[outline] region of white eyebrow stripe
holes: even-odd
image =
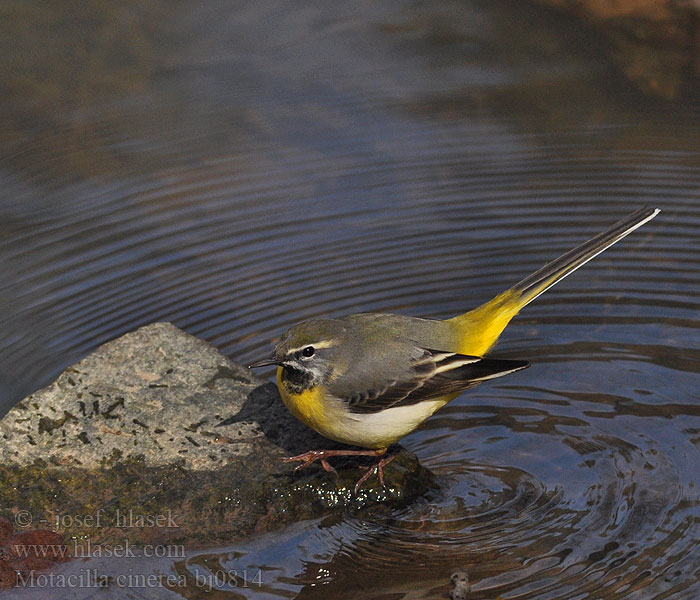
[[[332,347],[338,345],[339,341],[334,339],[328,340],[322,340],[318,342],[311,343],[295,348],[291,348],[287,351],[290,353],[294,353],[310,346],[316,349],[322,349]]]

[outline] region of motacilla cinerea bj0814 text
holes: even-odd
[[[361,313],[340,318],[307,320],[289,329],[282,337],[269,358],[253,363],[250,367],[276,365],[279,391],[286,406],[301,421],[326,437],[365,450],[313,450],[285,460],[301,462],[300,468],[319,460],[326,470],[333,471],[327,459],[334,456],[370,455],[379,459],[356,484],[356,490],[376,471],[383,486],[383,468],[392,458],[386,454],[388,448],[465,390],[487,380],[503,376],[528,367],[528,361],[485,358],[509,322],[524,307],[556,283],[656,216],[660,209],[645,207],[631,214],[595,237],[551,262],[478,308],[446,320],[437,320],[380,313]]]

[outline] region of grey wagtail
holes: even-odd
[[[376,471],[383,486],[383,468],[393,458],[385,456],[388,448],[465,390],[485,381],[527,368],[528,361],[482,358],[494,345],[509,322],[524,307],[556,283],[660,213],[658,208],[645,207],[631,214],[602,233],[551,262],[488,302],[471,311],[446,320],[436,320],[381,313],[361,313],[340,318],[307,320],[291,328],[282,336],[271,357],[251,364],[250,368],[276,365],[279,391],[286,406],[298,419],[326,437],[342,443],[362,447],[367,450],[313,450],[284,460],[300,462],[299,468],[319,460],[326,471],[334,470],[326,460],[330,456],[376,456],[378,460],[357,483],[355,491]]]

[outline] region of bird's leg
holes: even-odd
[[[380,456],[386,452],[386,448],[381,450],[311,450],[299,455],[283,458],[283,462],[293,462],[298,461],[302,463],[295,468],[296,470],[310,465],[317,460],[320,460],[323,467],[326,471],[334,471],[333,467],[327,462],[327,458],[338,456]]]
[[[380,457],[386,453],[387,449],[380,449],[378,450],[311,450],[296,456],[284,458],[284,462],[293,462],[297,461],[301,463],[295,468],[295,472],[299,469],[310,465],[317,460],[320,460],[322,466],[328,472],[335,472],[335,469],[328,463],[327,458],[338,456],[369,456]],[[382,486],[384,486],[383,467],[393,460],[394,456],[387,457],[382,457],[375,466],[369,467],[367,471],[355,486],[355,494],[364,482],[375,472],[377,472]]]
[[[356,484],[354,490],[356,495],[362,485],[373,473],[377,473],[382,487],[385,487],[383,472],[383,468],[391,462],[395,457],[395,453],[388,457],[383,457],[374,465],[370,467],[367,467],[367,471]]]

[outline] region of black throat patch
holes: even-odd
[[[287,389],[293,393],[298,394],[313,387],[313,375],[311,372],[284,365],[281,379]]]

